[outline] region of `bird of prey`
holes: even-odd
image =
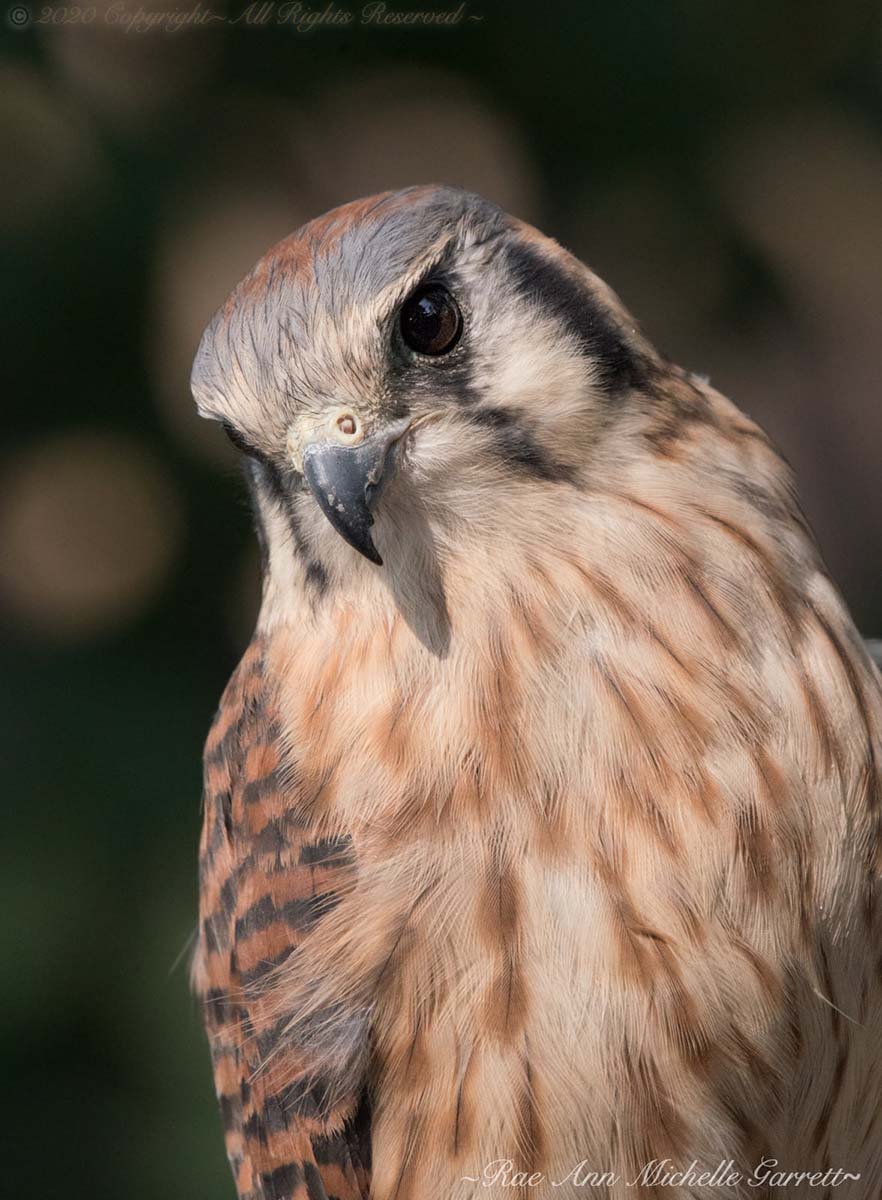
[[[721,394],[656,351],[611,290],[556,242],[467,191],[431,185],[360,199],[314,220],[267,252],[208,325],[191,380],[200,414],[221,423],[242,453],[263,555],[263,597],[254,637],[225,692],[206,745],[199,932],[193,979],[205,1013],[230,1161],[241,1200],[472,1200],[480,1195],[735,1198],[798,1194],[869,1200],[882,1190],[882,779],[882,682],[806,527],[789,470],[764,433]]]

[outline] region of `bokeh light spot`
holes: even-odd
[[[20,625],[62,636],[84,636],[116,626],[141,612],[163,584],[180,544],[183,521],[177,494],[161,466],[138,441],[118,433],[80,431],[48,438],[8,463],[0,476],[0,598]]]
[[[428,183],[445,183],[463,186],[482,195],[525,220],[539,221],[538,178],[515,121],[497,111],[459,77],[436,71],[394,69],[329,89],[317,102],[314,110],[300,124],[296,140],[307,170],[307,182],[325,208],[383,190]]]

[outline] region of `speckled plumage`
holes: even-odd
[[[487,1193],[485,1165],[503,1159],[535,1179],[511,1182],[502,1195],[584,1196],[572,1168],[619,1174],[589,1190],[593,1196],[719,1196],[711,1184],[625,1186],[653,1159],[713,1167],[731,1158],[746,1177],[765,1156],[793,1169],[860,1173],[828,1194],[864,1200],[882,1189],[882,984],[879,911],[882,725],[881,681],[824,569],[796,502],[789,471],[760,430],[706,383],[662,359],[604,284],[551,240],[456,188],[420,188],[361,201],[320,218],[268,253],[210,325],[198,353],[192,384],[202,414],[225,422],[244,451],[265,558],[263,603],[255,637],[225,694],[208,742],[196,988],[203,1001],[238,1194],[251,1200],[467,1200]],[[369,434],[395,419],[414,418],[375,510],[379,567],[341,540],[302,485],[296,451],[340,404],[351,407]],[[425,277],[442,278],[463,309],[463,340],[447,358],[421,362],[396,340],[397,307]],[[744,1181],[724,1191],[734,1197],[778,1195]]]

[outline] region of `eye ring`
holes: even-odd
[[[402,338],[409,348],[420,355],[435,357],[450,353],[460,340],[463,324],[461,310],[453,297],[443,285],[436,283],[428,283],[417,289],[402,305],[399,314],[399,326]]]

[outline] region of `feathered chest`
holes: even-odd
[[[860,751],[846,715],[854,683],[820,622],[798,658],[772,630],[760,646],[732,646],[731,670],[720,669],[720,645],[731,635],[722,604],[709,588],[692,595],[690,612],[643,607],[573,567],[555,579],[555,596],[533,604],[524,588],[480,621],[479,637],[455,639],[446,659],[430,655],[398,616],[380,634],[365,636],[344,615],[331,638],[276,646],[276,677],[297,680],[281,692],[284,740],[303,817],[328,833],[352,836],[359,862],[357,883],[324,926],[318,944],[344,966],[336,984],[370,1015],[378,1102],[374,1118],[375,1194],[394,1193],[394,1175],[409,1154],[446,1175],[500,1157],[562,1169],[591,1151],[603,1162],[616,1138],[614,1111],[645,1105],[616,1161],[638,1165],[654,1144],[704,1146],[699,1134],[687,1138],[689,1104],[678,1110],[679,1132],[664,1099],[671,1087],[688,1088],[701,1112],[714,1069],[731,1073],[716,1127],[745,1142],[737,1120],[761,1074],[777,1072],[792,1047],[781,1029],[787,960],[808,952],[813,911],[859,889],[863,866],[841,839],[844,794],[837,777]],[[806,882],[807,859],[830,863],[826,880]],[[824,656],[839,664],[833,674],[817,670]],[[805,728],[825,730],[821,738],[802,738]]]

